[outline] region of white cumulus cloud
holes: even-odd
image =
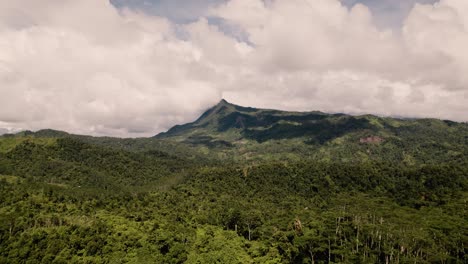
[[[182,122],[194,117],[208,105],[215,103],[221,96],[220,91],[207,79],[199,76],[198,71],[210,76],[210,70],[199,58],[200,50],[191,43],[176,38],[173,25],[163,18],[152,17],[126,10],[118,10],[106,1],[84,0],[49,0],[33,2],[22,0],[12,2],[1,0],[0,5],[0,120],[12,126],[34,129],[51,127],[78,133],[125,136],[147,135],[166,128],[171,124]]]
[[[468,2],[464,0],[442,0],[436,4],[416,5],[405,20],[401,30],[385,30],[377,27],[373,15],[365,5],[359,4],[349,9],[336,0],[230,0],[206,12],[211,17],[216,17],[241,32],[245,39],[237,37],[203,17],[188,24],[175,24],[166,19],[115,6],[104,0],[69,0],[17,1],[0,0],[0,126],[9,130],[51,128],[86,134],[120,136],[150,136],[175,124],[191,121],[200,113],[223,97],[238,104],[292,110],[319,110],[331,112],[366,113],[415,117],[433,117],[467,121],[468,105],[468,27]]]
[[[250,70],[233,82],[228,95],[238,101],[251,97],[249,104],[259,103],[265,106],[299,110],[316,109],[327,111],[336,111],[417,117],[434,117],[466,121],[468,110],[468,77],[463,73],[468,71],[467,59],[468,53],[463,47],[468,45],[466,35],[468,11],[466,7],[468,2],[461,0],[443,0],[433,5],[416,5],[404,22],[401,31],[381,30],[375,25],[373,15],[365,5],[357,4],[349,10],[334,0],[280,0],[267,2],[259,0],[233,0],[214,9],[212,13],[240,26],[247,32],[254,49],[251,55]],[[248,87],[246,92],[240,87]]]

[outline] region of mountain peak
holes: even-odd
[[[214,116],[218,115],[222,112],[230,112],[235,111],[236,105],[234,105],[228,102],[224,99],[221,99],[217,104],[206,111],[194,122],[197,123],[202,123],[206,121],[208,121]]]
[[[226,107],[232,106],[236,107],[237,105],[231,103],[224,99],[222,99],[212,108],[220,108],[224,106],[228,106]]]

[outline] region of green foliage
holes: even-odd
[[[0,263],[467,263],[466,244],[468,240],[466,209],[468,196],[467,124],[433,120],[402,120],[369,116],[355,117],[317,113],[292,113],[235,106],[224,101],[208,111],[196,122],[171,129],[168,133],[149,139],[120,139],[79,136],[51,130],[28,132],[0,137]],[[384,141],[360,143],[360,139],[376,135]]]
[[[114,149],[107,149],[88,144],[73,138],[59,138],[54,145],[47,145],[37,144],[32,141],[24,141],[0,158],[0,174],[20,175],[44,182],[66,184],[74,187],[83,186],[89,186],[103,188],[121,188],[118,186],[142,186],[150,184],[156,184],[162,179],[167,177],[188,167],[191,163],[160,152],[132,153]]]
[[[241,264],[254,262],[247,252],[246,242],[233,231],[226,231],[221,228],[211,227],[197,228],[197,234],[191,250],[186,262],[194,264],[197,263],[237,263]]]
[[[13,149],[17,146],[23,143],[32,143],[40,145],[50,146],[55,144],[56,139],[54,138],[42,137],[33,137],[29,136],[25,137],[21,136],[1,136],[0,139],[0,153],[5,153],[12,150]]]
[[[385,118],[368,115],[355,117],[342,114],[327,114],[319,112],[290,112],[240,107],[223,101],[207,111],[195,122],[175,127],[164,133],[157,135],[155,140],[177,145],[181,148],[188,148],[193,153],[213,159],[232,160],[236,162],[280,160],[301,160],[305,159],[340,162],[359,162],[368,161],[404,163],[411,165],[456,161],[463,161],[468,154],[468,124],[430,119],[403,119]],[[361,140],[370,136],[380,137],[383,141],[374,143],[361,143]]]

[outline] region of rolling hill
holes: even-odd
[[[0,263],[466,263],[468,176],[468,124],[432,119],[400,119],[367,115],[361,116],[315,112],[290,112],[237,106],[223,100],[192,123],[177,126],[154,137],[131,139],[83,136],[49,129],[0,136]]]

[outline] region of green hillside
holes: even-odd
[[[306,158],[314,160],[348,162],[363,161],[381,161],[404,162],[408,164],[452,161],[464,159],[468,154],[468,124],[434,119],[400,119],[379,117],[370,115],[354,116],[339,114],[327,114],[319,112],[289,112],[274,110],[249,108],[234,105],[223,100],[207,111],[196,122],[176,126],[164,133],[158,134],[155,138],[170,142],[182,143],[202,152],[209,153],[217,158],[231,158],[237,161],[250,160],[289,159],[298,160]]]
[[[35,132],[24,132],[14,135],[0,137],[0,149],[8,148],[7,137],[12,141],[20,141],[26,138],[41,140],[51,138],[72,137],[91,144],[134,152],[157,150],[165,152],[175,156],[212,162],[255,162],[288,160],[293,161],[307,160],[330,162],[388,162],[403,163],[407,165],[423,164],[465,160],[468,155],[468,124],[436,119],[401,119],[368,115],[356,116],[341,114],[329,114],[318,112],[291,112],[238,106],[222,100],[215,106],[209,109],[194,122],[182,125],[177,125],[167,131],[150,138],[123,139],[119,138],[81,136],[48,129]]]
[[[405,120],[372,116],[354,116],[313,112],[289,112],[241,107],[222,101],[192,123],[175,127],[152,138],[125,139],[76,135],[51,129],[0,136],[0,263],[466,263],[468,234],[467,202],[468,196],[468,124],[430,119]]]

